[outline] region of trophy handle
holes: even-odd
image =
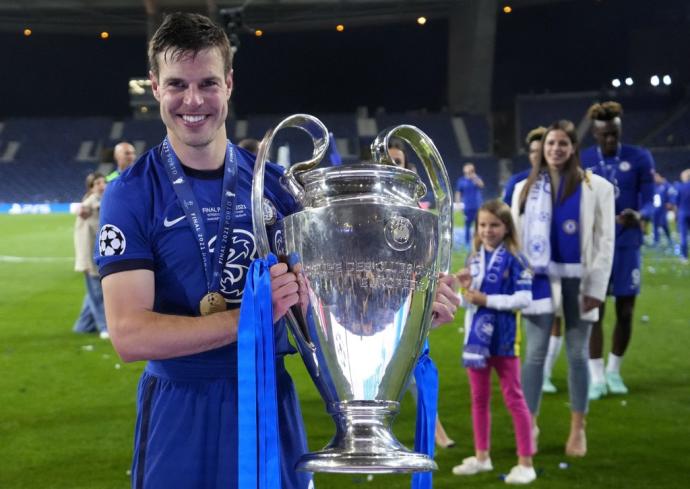
[[[410,125],[401,125],[385,130],[379,134],[371,146],[372,157],[377,164],[393,164],[388,151],[389,142],[391,138],[397,138],[403,140],[411,147],[422,162],[432,187],[439,218],[438,224],[439,244],[439,249],[437,261],[437,270],[446,273],[450,272],[451,261],[453,217],[452,212],[452,195],[449,177],[441,156],[433,142],[422,130]]]
[[[305,114],[294,114],[284,119],[274,128],[268,131],[260,144],[254,168],[251,199],[253,227],[258,252],[260,256],[265,257],[270,253],[270,245],[264,221],[263,201],[265,165],[276,133],[282,129],[291,127],[300,129],[308,133],[312,139],[314,147],[311,159],[292,165],[284,174],[281,182],[288,192],[302,205],[304,201],[304,189],[296,178],[297,174],[307,171],[317,166],[326,154],[329,144],[329,135],[328,131],[322,122],[313,116]],[[287,312],[288,322],[294,335],[303,358],[309,358],[315,367],[315,372],[319,371],[314,345],[309,336],[306,320],[299,306],[295,305]],[[288,264],[292,271],[292,266]]]
[[[254,232],[258,251],[261,257],[267,256],[270,251],[270,246],[264,222],[263,199],[265,165],[276,133],[282,129],[291,127],[300,129],[306,132],[311,136],[314,146],[312,158],[306,161],[295,163],[285,172],[282,181],[288,192],[302,205],[304,198],[304,190],[296,178],[296,174],[307,171],[317,166],[326,154],[329,144],[329,132],[319,119],[307,114],[294,114],[284,119],[274,128],[268,131],[260,144],[254,168],[251,204],[252,202],[252,217],[254,225]]]

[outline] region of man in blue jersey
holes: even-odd
[[[668,222],[667,214],[669,210],[672,210],[673,206],[672,202],[676,191],[672,185],[659,173],[655,172],[654,178],[655,182],[655,188],[652,219],[653,229],[653,241],[655,246],[658,246],[660,242],[660,230],[665,233],[669,247],[673,249],[673,242]]]
[[[688,231],[690,231],[690,169],[686,169],[681,174],[681,181],[674,185],[675,192],[674,199],[677,209],[677,227],[680,237],[681,256],[684,263],[688,264]]]
[[[225,125],[233,83],[232,52],[225,32],[204,16],[178,13],[167,16],[149,43],[150,80],[168,134],[162,144],[145,153],[137,162],[109,185],[102,206],[97,259],[102,279],[107,317],[113,346],[125,361],[149,360],[139,384],[132,483],[135,489],[204,488],[237,488],[237,342],[239,308],[250,262],[256,255],[250,200],[254,156],[228,142]],[[294,465],[307,448],[296,393],[281,358],[292,351],[281,323],[276,330],[276,379],[281,451],[281,475],[283,487],[305,489],[313,485],[310,474],[295,472]],[[274,320],[278,320],[298,299],[296,278],[283,263],[270,267]],[[279,187],[280,168],[270,164],[266,171],[265,205],[271,210],[266,217],[268,226],[295,209],[294,200]]]
[[[639,210],[653,202],[654,188],[654,162],[650,152],[643,148],[620,143],[622,129],[621,123],[622,107],[616,101],[593,104],[588,111],[588,116],[592,122],[592,132],[597,144],[584,150],[581,155],[583,166],[604,177],[614,185],[615,195],[616,228],[614,260],[608,292],[615,297],[616,317],[612,345],[607,364],[604,370],[602,321],[604,317],[604,305],[601,306],[599,320],[594,323],[590,340],[590,399],[596,400],[608,393],[623,394],[629,392],[620,375],[621,362],[631,338],[633,313],[636,297],[640,291],[642,231]]]
[[[462,201],[465,218],[465,245],[471,249],[471,237],[472,227],[477,215],[478,210],[483,201],[481,191],[484,186],[484,182],[477,174],[473,163],[466,163],[463,167],[463,176],[457,180],[455,188],[455,202],[459,204]]]

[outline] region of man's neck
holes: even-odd
[[[601,146],[600,145],[600,150],[602,155],[607,158],[616,156],[618,152],[618,147],[619,149],[620,145],[619,143],[614,149],[608,150]]]
[[[205,171],[206,170],[215,170],[221,167],[224,163],[226,153],[227,141],[224,135],[216,138],[211,142],[204,146],[192,147],[181,142],[169,134],[168,137],[173,148],[180,161],[186,166],[193,169]]]

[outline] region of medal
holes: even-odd
[[[184,212],[199,249],[206,285],[205,290],[210,291],[199,301],[199,311],[201,315],[208,315],[227,310],[226,301],[219,291],[220,276],[224,266],[233,225],[237,179],[237,163],[234,149],[228,141],[226,148],[225,165],[222,185],[221,210],[216,232],[217,240],[215,252],[209,250],[208,238],[202,213],[190,184],[184,176],[182,165],[166,137],[162,145],[162,155],[165,160],[165,167],[171,184],[177,196],[180,206]]]
[[[201,299],[199,305],[200,313],[205,316],[219,312],[226,311],[227,307],[224,297],[218,292],[210,292]]]

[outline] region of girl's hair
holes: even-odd
[[[86,192],[83,198],[85,198],[91,194],[94,185],[96,181],[100,178],[105,178],[105,176],[98,172],[92,172],[87,175],[85,180],[85,184]]]
[[[548,167],[544,156],[545,146],[545,141],[549,133],[556,130],[563,131],[570,140],[574,148],[574,152],[564,165],[562,174],[564,190],[560,200],[563,202],[576,191],[578,186],[583,181],[583,174],[580,161],[576,126],[571,121],[565,120],[560,120],[550,125],[544,133],[542,137],[542,148],[539,164],[533,167],[521,192],[519,202],[520,213],[524,212],[526,202],[531,186],[535,184],[541,172],[547,171]]]
[[[479,215],[482,211],[487,212],[498,218],[506,226],[506,234],[504,237],[503,242],[510,253],[516,256],[519,254],[520,248],[519,238],[517,232],[516,227],[512,218],[510,207],[499,199],[493,199],[483,203],[478,212],[474,227],[473,252],[478,252],[482,244],[480,239],[478,230],[479,222]]]

